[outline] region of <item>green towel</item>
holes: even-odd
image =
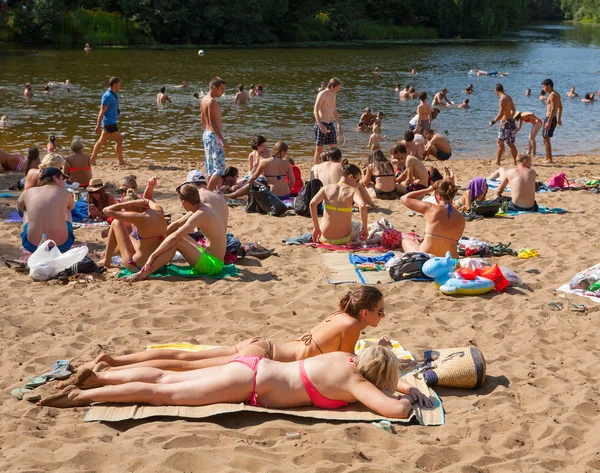
[[[168,277],[174,276],[188,278],[202,278],[204,277],[216,279],[222,279],[230,276],[234,276],[238,275],[238,270],[236,266],[231,264],[229,265],[225,265],[220,273],[216,275],[211,275],[191,274],[191,266],[179,266],[169,263],[156,271],[150,275],[151,278]],[[121,272],[119,273],[118,278],[126,277],[132,274],[129,270],[122,268]]]

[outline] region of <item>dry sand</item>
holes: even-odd
[[[600,196],[585,191],[538,194],[538,203],[570,210],[568,215],[526,215],[514,219],[490,219],[468,223],[465,234],[489,241],[511,242],[514,248],[536,247],[541,257],[521,260],[509,255],[491,259],[513,269],[524,279],[526,287],[480,297],[445,297],[430,283],[406,282],[381,286],[386,298],[386,316],[377,330],[367,329],[365,336],[389,335],[419,356],[425,348],[452,347],[473,343],[480,347],[488,361],[488,379],[479,391],[464,391],[438,388],[446,412],[446,425],[441,427],[397,426],[395,435],[363,423],[325,423],[263,415],[226,415],[198,423],[184,420],[127,421],[118,424],[83,423],[85,409],[60,410],[43,408],[10,397],[10,390],[27,382],[27,377],[44,372],[55,359],[68,358],[76,365],[94,358],[102,350],[118,354],[144,349],[149,344],[183,340],[197,343],[231,344],[255,335],[267,335],[277,340],[286,340],[303,332],[336,308],[336,301],[352,287],[327,285],[318,249],[282,245],[281,239],[311,230],[310,219],[289,215],[278,218],[245,213],[242,208],[232,209],[229,229],[243,241],[260,241],[264,246],[278,248],[279,256],[262,260],[248,258],[240,262],[240,279],[222,281],[148,281],[132,285],[102,275],[89,284],[34,283],[28,276],[0,267],[2,325],[0,350],[0,472],[429,471],[462,472],[591,472],[600,469],[598,375],[598,307],[587,299],[575,297],[572,302],[588,304],[588,313],[569,312],[567,303],[554,290],[578,271],[598,263],[596,213],[600,209]],[[176,217],[181,213],[173,188],[194,166],[192,162],[169,161],[168,166],[133,164],[130,166],[143,184],[154,173],[160,176],[157,201]],[[560,166],[535,166],[543,181],[563,169],[569,178],[600,175],[598,157],[556,158]],[[386,216],[398,229],[424,232],[424,219],[410,216],[399,201],[380,201],[381,208],[370,212],[369,221]],[[485,176],[495,167],[488,161],[452,161],[459,183],[466,186],[470,177]],[[0,253],[9,260],[19,256],[20,225],[0,224]],[[100,248],[102,242],[99,229],[76,229],[77,243],[88,242],[91,250]],[[111,163],[102,163],[94,169],[94,176],[117,181],[126,172]],[[546,305],[554,299],[566,303],[563,312],[551,312]],[[5,219],[15,202],[2,199],[0,217]],[[15,181],[17,174],[0,175],[0,189]],[[302,432],[301,440],[287,440],[285,433]],[[43,394],[53,392],[51,384],[38,389]]]

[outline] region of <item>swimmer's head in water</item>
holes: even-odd
[[[441,111],[437,108],[433,108],[431,113],[432,115],[432,119],[436,119],[440,112]]]
[[[441,88],[441,92],[445,94],[446,92],[447,94],[448,90],[447,88],[443,88],[442,90]]]
[[[194,92],[193,95],[194,98],[199,99],[200,97],[199,98],[199,94],[198,92]]]
[[[166,88],[164,86],[160,88],[160,93],[164,94],[166,92]]]
[[[56,139],[55,135],[50,135],[48,139],[49,142],[54,144],[56,140]]]
[[[356,366],[363,377],[380,389],[391,393],[395,391],[398,382],[400,369],[400,362],[390,347],[376,345],[363,349],[356,357]]]
[[[282,141],[278,141],[274,146],[272,151],[272,155],[277,157],[283,159],[289,148],[287,144]]]
[[[468,99],[464,99],[464,104],[469,104],[469,99],[467,98]]]
[[[427,99],[427,92],[423,91],[421,91],[418,96],[418,98],[422,101],[428,100]]]
[[[442,179],[434,182],[433,189],[435,194],[440,196],[443,201],[448,202],[452,202],[458,190],[455,184],[451,180],[447,179]]]

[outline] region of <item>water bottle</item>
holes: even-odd
[[[44,233],[42,236],[42,237],[38,245],[39,246],[41,246],[47,239],[47,235]]]

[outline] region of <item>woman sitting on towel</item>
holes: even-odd
[[[472,202],[477,201],[485,201],[486,199],[488,188],[486,180],[483,178],[478,177],[473,179],[469,182],[468,188],[461,196],[454,201],[454,206],[461,211],[470,211]]]
[[[122,258],[123,266],[133,272],[139,271],[164,239],[167,232],[167,224],[164,217],[164,209],[152,199],[152,193],[158,179],[154,177],[149,180],[148,187],[143,198],[121,203],[116,203],[103,209],[103,213],[108,217],[113,219],[110,226],[104,260],[105,267],[110,267],[112,257],[118,250]],[[128,224],[132,225],[130,234],[128,230]],[[88,191],[93,186],[89,184]]]
[[[279,141],[274,146],[271,152],[272,156],[268,158],[261,159],[254,173],[252,174],[247,183],[251,185],[259,176],[263,175],[266,179],[271,191],[282,200],[290,199],[290,188],[295,184],[295,176],[291,164],[284,159],[289,148],[286,143]]]
[[[64,408],[89,405],[94,402],[125,403],[140,403],[158,406],[199,406],[220,403],[245,403],[254,406],[263,406],[271,408],[288,408],[308,406],[325,409],[336,409],[357,401],[383,416],[394,418],[407,418],[410,414],[414,401],[427,408],[432,405],[431,399],[399,377],[399,361],[389,347],[374,346],[365,349],[355,356],[349,353],[335,352],[292,363],[283,363],[266,359],[261,356],[238,356],[223,366],[207,368],[185,372],[170,372],[152,368],[97,372],[87,369],[80,374],[81,384],[89,386],[90,390],[81,390],[76,386],[69,386],[59,394],[48,397],[40,401],[40,405]],[[395,390],[405,395],[393,396]]]
[[[90,368],[99,369],[113,369],[151,366],[166,370],[185,371],[227,364],[237,356],[260,356],[282,362],[292,362],[336,351],[353,352],[362,330],[369,326],[376,327],[385,315],[383,295],[378,289],[372,286],[360,286],[342,297],[339,303],[339,311],[332,314],[297,339],[283,343],[277,343],[267,338],[257,337],[243,341],[233,346],[193,352],[163,349],[145,351],[122,356],[112,357],[106,354],[101,354],[91,363],[84,365],[80,369]],[[382,345],[390,345],[386,336],[378,342]],[[64,385],[72,384],[69,379]]]
[[[367,208],[365,202],[357,188],[362,176],[361,169],[344,159],[342,163],[342,177],[338,183],[327,185],[321,188],[311,201],[310,206],[310,213],[314,224],[313,241],[333,245],[347,245],[357,239],[366,240],[368,235]],[[354,202],[359,207],[362,224],[352,221],[352,208]],[[323,217],[320,223],[318,219],[318,205],[324,201]]]
[[[429,253],[443,258],[448,250],[454,258],[458,258],[457,249],[457,244],[463,233],[465,226],[465,217],[451,205],[457,192],[455,184],[449,179],[437,180],[432,186],[425,189],[414,191],[402,196],[401,200],[405,206],[414,211],[423,214],[426,220],[425,237],[421,242],[417,239],[402,239],[402,247],[405,252],[415,252],[419,251]],[[424,195],[433,192],[434,203],[420,200]]]

